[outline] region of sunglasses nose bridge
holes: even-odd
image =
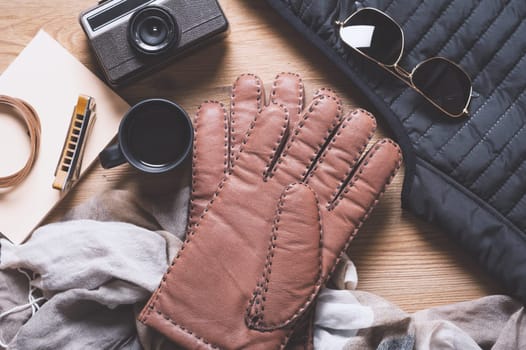
[[[411,73],[407,71],[403,68],[395,64],[393,67],[393,68],[396,72],[397,73],[403,78],[409,81],[411,78],[412,73]]]

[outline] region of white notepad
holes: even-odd
[[[129,105],[44,31],[40,31],[7,69],[0,76],[0,93],[25,100],[35,108],[41,120],[42,134],[39,155],[28,177],[18,186],[8,189],[0,189],[0,232],[15,243],[22,243],[38,225],[52,208],[56,206],[64,194],[52,188],[55,169],[62,151],[73,109],[80,93],[95,97],[97,118],[87,142],[83,159],[81,174],[97,159],[98,154],[112,139],[116,133],[121,119],[128,109]],[[0,108],[0,177],[8,175],[21,168],[25,163],[29,154],[29,139],[21,122],[9,113],[7,108]]]

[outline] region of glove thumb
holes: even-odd
[[[321,282],[321,219],[318,207],[318,201],[315,194],[307,184],[291,184],[284,190],[279,201],[268,248],[268,252],[262,275],[259,281],[247,308],[246,319],[248,327],[262,331],[266,331],[285,327],[291,324],[304,313],[319,290]]]

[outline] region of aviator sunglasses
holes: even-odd
[[[398,65],[403,53],[404,43],[404,35],[401,27],[387,14],[377,9],[366,7],[358,10],[343,21],[335,21],[340,27],[339,34],[342,41],[357,52],[378,64],[403,81],[418,92],[436,107],[449,116],[458,117],[469,114],[467,108],[470,102],[472,94],[472,85],[470,77],[462,68],[453,62],[443,57],[435,57],[425,60],[417,65],[410,73]]]

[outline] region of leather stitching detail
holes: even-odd
[[[195,229],[199,226],[199,222],[207,213],[217,197],[224,187],[225,182],[229,179],[225,176],[218,186],[206,208],[205,208],[198,221],[187,233],[186,239],[175,257],[171,263],[163,277],[160,285],[155,294],[155,299],[148,304],[148,312],[142,317],[141,321],[146,323],[152,310],[163,316],[165,320],[169,321],[173,324],[198,340],[207,344],[203,337],[199,337],[192,332],[180,326],[167,315],[157,308],[158,303],[164,289],[168,275],[169,275],[178,260],[184,258],[183,256],[185,248],[191,243],[191,239],[196,233]],[[246,145],[248,138],[253,130],[260,115],[259,113],[253,120],[236,156],[235,161],[237,161],[244,150],[244,145]],[[232,175],[235,168],[235,163],[229,170],[228,175]],[[282,129],[286,129],[288,123],[287,119],[282,128]],[[214,349],[218,347],[211,347]]]
[[[332,275],[336,267],[342,259],[342,254],[347,251],[349,246],[351,242],[354,238],[359,230],[362,226],[378,203],[380,198],[384,193],[387,187],[392,181],[397,172],[400,168],[402,163],[402,156],[401,151],[398,145],[389,139],[384,139],[377,144],[374,150],[370,153],[368,158],[372,157],[375,152],[381,147],[379,146],[388,142],[394,145],[398,149],[399,159],[396,167],[392,171],[387,181],[384,185],[382,189],[378,193],[375,199],[372,204],[364,215],[360,219],[358,224],[350,235],[344,247],[341,251],[324,280],[325,281],[329,279]],[[348,192],[347,188],[340,196],[338,202],[343,198],[344,194]],[[349,181],[348,188],[354,185],[354,181]],[[364,162],[363,169],[369,164]],[[332,207],[335,208],[337,203]]]
[[[364,222],[377,204],[380,197],[385,191],[388,184],[390,184],[394,176],[401,165],[401,160],[397,163],[397,167],[392,172],[387,182],[379,193],[371,206],[365,214],[360,219],[360,221],[351,234],[344,248],[333,265],[329,273],[323,279],[323,281],[327,280],[332,274],[336,266],[341,259],[341,254],[348,249],[350,243]],[[190,242],[188,237],[183,246],[171,265],[162,281],[155,300],[149,311],[153,310],[163,317],[166,320],[172,323],[176,327],[182,330],[202,343],[207,345],[214,350],[218,348],[208,342],[203,338],[188,330],[174,322],[171,318],[155,308],[155,304],[157,304],[159,297],[166,282],[166,277],[170,272],[176,261],[176,260],[180,258],[184,246]],[[322,279],[320,279],[316,284],[316,288],[311,295],[305,305],[296,312],[287,322],[291,322],[301,315],[308,306],[321,287]],[[370,153],[369,157],[372,157],[375,152],[380,148],[380,145],[386,142],[390,142],[397,147],[400,155],[400,149],[390,140],[384,140],[379,144],[378,144],[374,151]],[[321,217],[319,210],[319,204],[316,197],[320,227],[322,228]],[[320,250],[323,245],[321,237],[320,241]],[[220,189],[213,195],[216,197]],[[320,255],[320,268],[321,266],[321,252]],[[143,319],[143,320],[147,320],[147,316]],[[368,166],[365,163],[363,167]],[[204,212],[201,217],[205,216]],[[243,152],[241,148],[239,152]],[[348,186],[352,186],[351,182]]]
[[[341,105],[336,97],[324,95],[319,95],[313,102],[307,111],[294,129],[293,135],[288,142],[285,149],[282,153],[275,166],[272,170],[269,175],[270,177],[274,176],[277,171],[279,167],[287,156],[290,149],[294,143],[296,139],[301,132],[306,122],[310,117],[310,115],[318,105],[323,98],[331,98],[335,101],[337,101],[338,107],[338,117],[334,123],[330,126],[324,139],[322,143],[318,147],[315,151],[313,155],[309,160],[309,162],[301,175],[301,179],[304,179],[308,172],[310,168],[324,144],[326,144],[327,141],[335,127],[339,124],[341,117]]]
[[[209,349],[220,349],[219,347],[206,340],[206,339],[201,337],[197,335],[193,332],[178,324],[160,311],[156,310],[156,313],[164,319],[164,320],[169,322],[175,327],[189,335],[193,337],[199,344],[204,345]]]
[[[236,89],[240,80],[241,79],[247,77],[253,78],[256,83],[257,91],[257,107],[258,113],[262,110],[262,83],[260,78],[254,74],[250,73],[245,73],[238,76],[238,77],[232,86],[231,95],[230,102],[231,100],[230,109],[231,113],[230,124],[230,136],[229,159],[230,163],[229,166],[232,167],[235,154],[235,147],[236,143],[235,134],[235,107],[236,103],[235,101],[236,93]]]
[[[338,137],[342,131],[349,123],[355,115],[360,112],[364,113],[370,117],[374,121],[374,126],[368,135],[367,138],[360,148],[358,152],[356,157],[350,163],[347,171],[331,196],[327,204],[328,208],[333,201],[334,201],[344,185],[346,180],[353,170],[355,166],[359,160],[363,152],[372,138],[376,130],[376,121],[373,115],[367,111],[362,109],[358,109],[352,112],[351,116],[347,117],[341,124],[339,131],[335,135],[331,141],[331,142],[316,165],[314,169],[309,175],[309,179],[312,178],[315,172],[319,166],[324,160],[328,153],[332,149],[333,143],[335,143]]]
[[[200,226],[197,222],[187,233],[185,240],[183,244],[178,252],[176,256],[172,261],[165,274],[162,279],[161,283],[155,294],[155,299],[149,303],[148,308],[148,314],[142,319],[145,323],[147,321],[149,312],[152,310],[162,314],[162,312],[156,308],[160,297],[166,284],[167,277],[171,272],[177,261],[182,258],[186,247],[191,243],[191,237],[195,235],[195,229]],[[225,182],[229,179],[225,176],[219,184],[217,189],[213,194],[212,198],[203,212],[200,216],[199,221],[205,216],[209,209],[213,204],[215,200],[224,187]],[[258,115],[251,124],[247,136],[252,131],[259,116]],[[237,155],[236,160],[238,159],[240,155],[243,151],[243,146],[247,141],[246,137]],[[228,171],[230,176],[233,172],[234,167]]]
[[[336,91],[330,88],[322,87],[315,91],[314,96],[324,95],[328,95],[328,94],[332,93],[336,95]],[[341,104],[341,100],[339,103]]]
[[[400,152],[399,146],[389,139],[384,139],[377,144],[374,148],[367,156],[363,163],[360,167],[357,174],[356,173],[346,186],[346,187],[338,197],[333,203],[330,210],[334,210],[334,209],[344,197],[344,195],[348,193],[350,187],[353,187],[356,181],[357,176],[362,174],[365,169],[369,166],[369,161],[380,148],[384,143],[390,143],[394,145],[398,150],[399,155],[401,155],[401,150]],[[382,193],[385,191],[387,184],[389,184],[401,165],[401,162],[398,162],[398,166],[394,168],[390,176],[388,181],[380,193]],[[375,201],[375,206],[377,201],[379,197],[378,195]]]
[[[288,193],[298,183],[294,183],[287,186],[279,201],[275,217],[265,265],[261,279],[253,293],[253,297],[250,301],[246,309],[245,319],[248,327],[258,330],[268,331],[278,329],[287,326],[303,314],[319,291],[321,285],[323,234],[322,230],[323,226],[321,221],[320,204],[317,196],[315,195],[318,223],[320,230],[320,239],[318,249],[318,276],[317,280],[313,285],[313,290],[306,300],[298,309],[295,313],[281,323],[275,324],[265,324],[264,319],[265,306],[272,270],[272,262],[277,241],[280,221],[283,209]],[[253,308],[255,309],[252,313]]]
[[[289,119],[290,121],[289,113],[287,109],[284,105],[278,105],[286,112],[285,121],[283,125],[279,136],[272,150],[272,154],[270,156],[266,166],[265,167],[262,175],[265,182],[267,181],[275,160],[277,154],[280,150],[280,145],[282,145],[285,135],[288,129]]]
[[[195,177],[197,173],[196,168],[197,164],[197,143],[198,137],[197,139],[198,130],[199,116],[202,106],[200,105],[194,119],[194,136],[192,164],[191,174],[192,178],[192,189],[189,203],[189,207],[188,228],[193,220],[195,213],[195,203],[194,194],[196,190],[196,182]]]
[[[297,82],[298,82],[296,89],[299,93],[298,104],[298,113],[301,113],[304,96],[304,90],[303,81],[300,76],[299,74],[290,72],[282,72],[277,75],[276,76],[273,83],[271,95],[271,101],[275,103],[277,103],[276,98],[277,100],[277,91],[276,93],[277,85],[278,81],[280,80],[282,76],[293,76],[297,78]],[[290,127],[294,127],[293,125]]]
[[[191,171],[192,175],[192,194],[190,197],[189,206],[188,229],[195,218],[196,213],[194,193],[195,193],[198,186],[196,179],[198,164],[197,158],[198,150],[202,148],[197,145],[198,139],[197,135],[198,133],[200,117],[199,117],[203,106],[207,104],[218,104],[222,108],[223,112],[225,127],[225,141],[224,145],[225,149],[224,158],[224,173],[226,173],[228,166],[228,117],[227,112],[225,106],[221,103],[217,101],[204,101],[198,108],[196,115],[194,119],[194,139],[193,148],[192,167]]]

